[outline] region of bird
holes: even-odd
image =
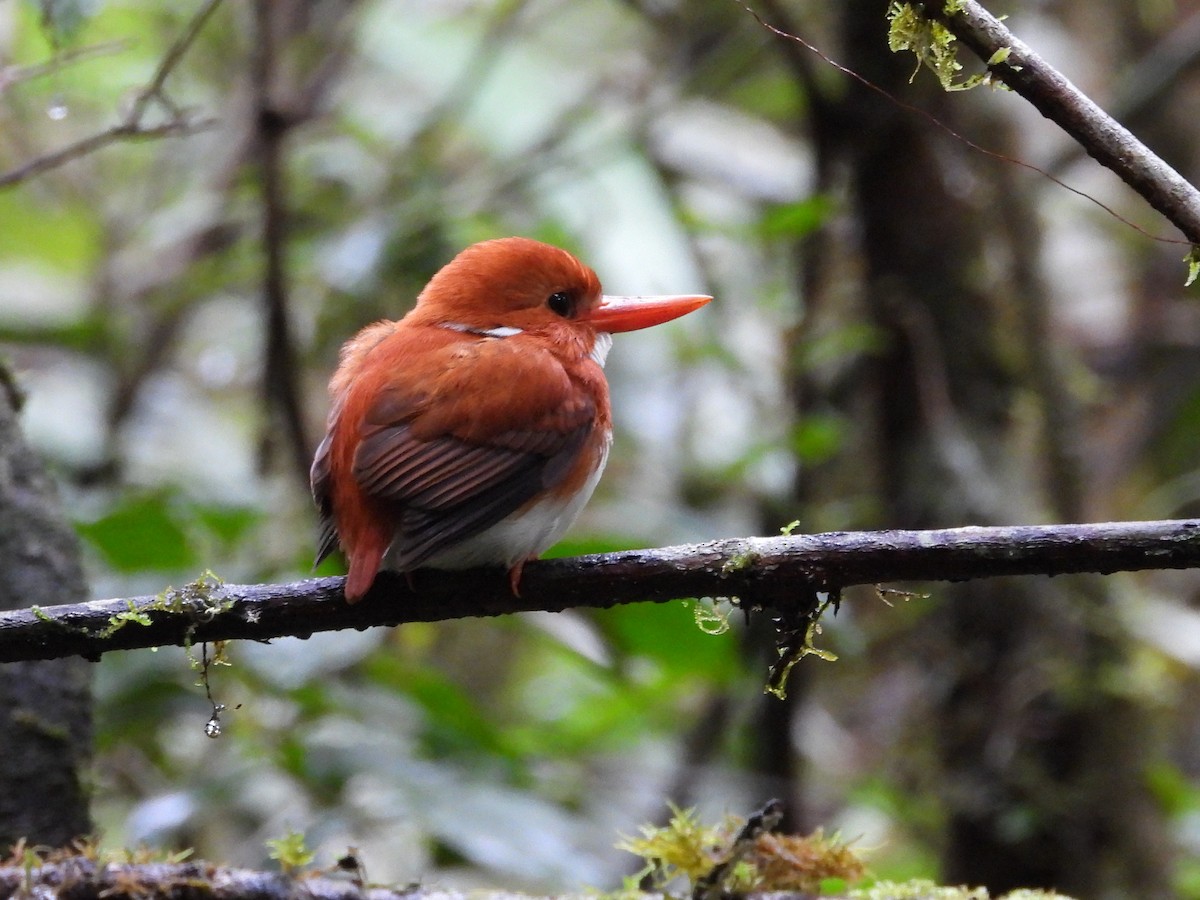
[[[566,250],[528,238],[508,237],[479,242],[461,251],[432,277],[404,318],[369,324],[343,346],[329,389],[331,403],[326,432],[315,453],[309,477],[320,520],[316,565],[340,546],[349,566],[343,596],[352,604],[364,597],[382,569],[404,573],[411,588],[413,570],[506,567],[512,594],[518,595],[523,566],[559,540],[589,500],[604,468],[612,441],[612,414],[603,367],[615,333],[653,326],[692,312],[713,298],[697,294],[644,297],[604,296],[595,272]]]

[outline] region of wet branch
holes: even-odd
[[[837,532],[814,535],[735,539],[664,548],[611,553],[539,562],[526,566],[519,598],[511,595],[504,572],[486,569],[455,573],[422,571],[415,574],[413,590],[402,577],[384,574],[361,604],[344,603],[341,577],[318,578],[287,584],[241,585],[200,582],[153,597],[103,600],[0,614],[0,662],[79,655],[94,659],[108,651],[232,639],[268,640],[284,636],[308,636],[316,632],[539,610],[556,612],[575,607],[607,608],[616,604],[709,596],[739,597],[743,606],[806,613],[815,602],[814,593],[856,585],[911,581],[956,581],[1007,575],[1051,575],[1200,567],[1200,520],[1071,525],[964,528],[924,531]]]
[[[6,897],[29,896],[70,897],[74,900],[134,900],[151,897],[166,900],[186,900],[200,896],[217,900],[385,900],[419,896],[410,889],[393,889],[362,884],[360,880],[305,874],[296,878],[284,874],[231,868],[203,862],[163,863],[100,863],[85,856],[72,856],[46,862],[38,866],[8,865],[0,867],[0,888]]]

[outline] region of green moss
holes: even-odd
[[[192,654],[192,640],[196,623],[210,621],[218,615],[229,611],[234,607],[235,601],[224,596],[222,590],[225,581],[210,570],[205,570],[197,579],[178,589],[169,586],[157,595],[155,601],[144,607],[143,611],[162,611],[178,614],[186,613],[196,620],[186,633],[183,644],[193,668],[200,668],[201,664]],[[223,654],[223,642],[217,642],[217,659],[211,661],[216,664],[229,665]]]
[[[109,617],[109,626],[95,635],[100,639],[108,639],[128,624],[134,623],[144,626],[148,626],[152,623],[150,617],[145,610],[139,610],[133,600],[126,600],[127,610]],[[150,610],[154,606],[149,606],[145,608]]]
[[[694,617],[697,627],[706,634],[715,636],[726,633],[730,627],[730,610],[721,608],[718,604],[724,601],[729,602],[727,598],[701,598],[695,602],[694,610]]]
[[[885,881],[876,883],[869,887],[850,891],[846,896],[852,900],[990,900],[990,895],[985,888],[971,888],[963,886],[939,886],[930,881],[919,879],[913,881],[898,883]],[[1020,889],[1004,895],[996,900],[1071,900],[1066,896],[1051,891]]]
[[[722,566],[722,574],[730,574],[742,571],[755,565],[761,558],[761,554],[752,550],[748,550],[731,556]]]
[[[312,864],[315,855],[307,846],[304,836],[301,832],[289,831],[284,837],[277,839],[270,839],[265,842],[268,849],[269,856],[279,862],[283,874],[290,876],[296,875]]]
[[[753,843],[745,848],[743,858],[736,860],[734,848],[743,822],[731,816],[719,825],[708,825],[700,821],[694,809],[680,809],[672,805],[672,817],[666,826],[642,825],[640,838],[622,838],[616,847],[642,857],[646,866],[627,881],[619,900],[629,900],[635,884],[648,875],[656,888],[662,888],[678,877],[684,877],[693,888],[724,866],[729,866],[718,884],[711,885],[722,895],[777,891],[818,893],[823,883],[831,881],[847,883],[859,880],[866,870],[862,861],[838,836],[828,837],[820,830],[806,836],[778,834],[765,830],[752,839]]]
[[[942,22],[926,17],[909,3],[892,2],[886,15],[889,23],[888,45],[891,52],[912,51],[918,60],[910,79],[911,83],[923,65],[935,74],[944,90],[949,91],[967,90],[991,82],[990,73],[985,72],[957,82],[962,66],[957,60],[956,37]],[[960,12],[961,0],[947,0],[944,9],[947,16]],[[1002,48],[989,59],[989,65],[997,64],[1007,58],[1010,48]]]
[[[681,875],[694,883],[707,874],[718,861],[713,855],[713,848],[722,845],[727,838],[727,832],[720,827],[706,825],[700,822],[694,808],[681,809],[670,803],[672,816],[666,826],[644,825],[640,827],[641,837],[623,837],[615,846],[642,858],[646,866],[634,877],[637,882],[650,875],[657,885],[663,885]]]
[[[1184,259],[1188,266],[1188,275],[1185,282],[1185,287],[1191,286],[1200,274],[1200,245],[1193,245]]]
[[[210,570],[205,570],[197,579],[179,589],[169,586],[157,596],[156,601],[144,608],[151,611],[158,610],[176,613],[189,612],[200,617],[210,619],[221,613],[226,612],[234,606],[233,601],[223,597],[221,590],[225,581]]]
[[[786,699],[786,685],[791,669],[803,658],[811,655],[823,660],[833,662],[838,660],[838,656],[833,652],[816,647],[814,641],[821,632],[820,619],[831,606],[836,610],[840,601],[840,590],[831,590],[824,601],[808,615],[798,617],[790,622],[785,622],[782,615],[777,618],[778,635],[775,647],[780,658],[772,665],[764,691],[782,699]]]
[[[945,90],[950,90],[962,66],[957,60],[955,46],[956,38],[943,24],[925,17],[908,3],[893,2],[888,9],[887,16],[889,24],[888,45],[891,52],[912,51],[917,58],[917,64],[910,78],[910,83],[914,80],[921,67],[925,66],[934,72]]]

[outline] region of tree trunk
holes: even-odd
[[[1137,702],[1105,687],[1120,682],[1129,649],[1112,622],[1105,585],[1083,577],[1045,582],[1022,579],[991,580],[936,590],[944,601],[922,630],[938,644],[930,659],[929,721],[921,723],[942,767],[935,777],[946,819],[942,878],[948,883],[984,884],[996,894],[1022,886],[1055,888],[1086,899],[1125,890],[1144,898],[1169,896],[1163,824],[1144,785],[1143,770],[1154,757],[1153,729]],[[972,177],[998,191],[991,160],[967,174],[976,159],[926,120],[855,84],[841,108],[862,245],[867,312],[886,344],[866,378],[874,403],[883,515],[891,528],[1025,522],[1055,503],[1040,476],[1045,463],[1018,456],[1012,413],[1019,390],[1039,390],[1027,360],[1000,323],[1017,315],[981,277],[984,248],[1006,240],[983,187],[962,188]],[[847,63],[892,94],[910,96],[911,58],[888,57],[884,0],[853,0],[842,7]],[[956,129],[964,128],[954,117],[977,99],[942,95],[924,72],[916,81],[931,88],[916,102]]]
[[[91,831],[86,774],[91,755],[91,664],[79,658],[52,661],[11,663],[0,667],[0,709],[4,710],[5,724],[0,734],[0,854],[22,837],[32,844],[61,846]],[[17,419],[17,391],[0,370],[0,572],[0,609],[12,609],[86,600],[87,594],[77,538],[60,509],[51,479],[22,438]]]

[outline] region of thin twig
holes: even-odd
[[[779,799],[772,799],[748,819],[733,841],[724,859],[696,882],[692,894],[692,900],[718,900],[729,895],[726,882],[739,863],[752,853],[760,836],[776,831],[784,815],[784,805]]]
[[[1017,37],[1010,29],[974,0],[962,0],[952,5],[939,2],[923,4],[927,15],[941,22],[985,63],[993,76],[1030,102],[1036,109],[1075,139],[1093,158],[1114,172],[1182,232],[1195,245],[1200,245],[1200,192],[1121,124],[1113,119],[1062,74]]]
[[[121,122],[105,130],[38,157],[0,175],[0,188],[12,187],[40,174],[92,153],[112,143],[129,140],[139,140],[188,135],[204,130],[215,124],[216,119],[209,117],[197,119],[191,118],[168,99],[163,90],[166,80],[194,42],[195,38],[222,0],[206,0],[205,4],[190,21],[178,39],[170,46],[160,62],[151,81],[138,93],[130,109]],[[142,123],[152,101],[159,104],[170,113],[170,119],[164,123],[148,126]]]
[[[1144,51],[1138,59],[1122,73],[1113,90],[1113,99],[1109,104],[1112,117],[1130,127],[1134,127],[1145,121],[1168,100],[1173,90],[1188,84],[1187,80],[1200,60],[1200,12],[1194,12],[1181,21],[1173,23],[1155,44]],[[1044,167],[1049,172],[1061,174],[1083,154],[1083,148],[1077,143],[1066,144]]]
[[[11,187],[42,173],[89,154],[111,143],[131,140],[154,139],[171,136],[184,136],[204,130],[215,124],[216,119],[206,118],[192,121],[173,121],[149,127],[126,123],[113,126],[105,131],[89,136],[57,150],[34,159],[14,169],[0,175],[0,188]]]
[[[59,71],[69,65],[98,57],[119,53],[133,46],[134,42],[128,38],[88,45],[59,52],[48,62],[22,66],[13,65],[0,68],[0,94],[14,85],[44,77]]]
[[[850,585],[910,581],[956,581],[1006,575],[1049,575],[1200,567],[1200,520],[1071,525],[965,528],[924,531],[838,532],[816,535],[734,539],[692,545],[614,553],[532,563],[525,567],[519,597],[512,594],[504,571],[483,569],[460,572],[417,571],[410,589],[405,578],[384,573],[364,601],[350,606],[342,597],[343,577],[330,577],[276,585],[223,585],[207,579],[158,596],[96,601],[0,614],[0,662],[79,655],[94,659],[108,651],[234,639],[265,640],[335,630],[540,610],[556,612],[575,607],[605,608],[620,604],[710,596],[739,597],[741,606],[795,612],[819,591],[834,591]]]
[[[199,33],[223,0],[206,0],[203,6],[192,18],[180,36],[175,40],[161,59],[153,77],[149,83],[138,95],[128,115],[128,121],[140,121],[151,100],[166,101],[163,91],[166,80],[192,45]]]
[[[840,63],[816,46],[802,37],[768,22],[749,4],[749,0],[735,0],[764,28],[782,38],[796,43],[816,55],[826,63],[884,98],[901,109],[923,118],[971,150],[1002,162],[1018,166],[1039,174],[1063,189],[1078,196],[1102,209],[1109,215],[1153,241],[1168,244],[1187,244],[1193,242],[1153,234],[1119,213],[1111,206],[1084,191],[1070,185],[1049,170],[1018,158],[994,151],[972,140],[948,125],[926,110],[902,100],[852,69]],[[935,9],[926,6],[927,15],[934,15]]]

